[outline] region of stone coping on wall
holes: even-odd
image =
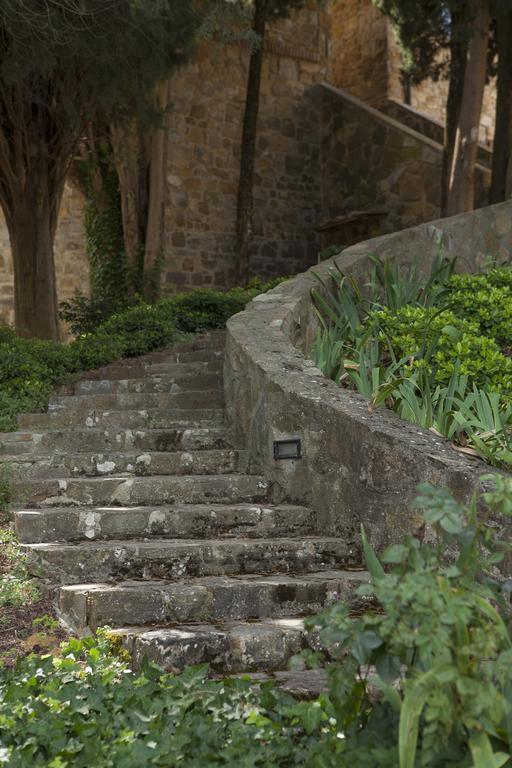
[[[388,97],[382,108],[385,113],[424,135],[428,137],[439,145],[443,144],[445,126],[443,122],[397,99]],[[483,166],[490,169],[492,162],[492,148],[480,141],[478,145],[478,162]],[[413,128],[416,124],[420,128]]]
[[[329,91],[345,101],[366,112],[375,119],[407,135],[432,149],[439,154],[443,153],[443,145],[420,132],[415,130],[404,123],[388,115],[384,112],[369,105],[349,93],[326,82],[319,83],[319,88]],[[490,175],[490,169],[484,165],[477,162],[475,167],[484,174]]]
[[[318,324],[311,297],[311,289],[319,286],[316,274],[328,281],[333,258],[256,298],[246,310],[228,321],[225,379],[228,420],[235,443],[248,449],[250,466],[273,480],[277,499],[313,504],[323,531],[344,536],[358,545],[360,523],[364,524],[377,547],[400,538],[404,531],[414,528],[420,519],[407,507],[419,483],[427,481],[450,488],[460,499],[468,499],[481,475],[492,471],[483,462],[456,451],[449,442],[424,429],[408,423],[384,407],[371,411],[367,401],[356,393],[340,388],[322,374],[307,357]],[[512,203],[505,203],[447,219],[418,226],[349,247],[334,258],[343,271],[361,279],[369,271],[369,253],[409,263],[416,253],[427,267],[442,245],[447,253],[458,256],[460,270],[476,269],[489,256],[510,257],[512,246]],[[273,457],[273,441],[287,438],[301,439],[302,459],[277,462]]]

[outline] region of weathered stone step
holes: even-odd
[[[185,624],[191,622],[208,623],[229,620],[243,620],[313,615],[320,612],[335,602],[342,600],[352,604],[361,602],[355,595],[355,589],[369,578],[365,572],[345,571],[327,571],[299,577],[283,575],[246,575],[242,577],[214,576],[180,582],[148,582],[126,581],[115,585],[103,584],[85,584],[60,587],[58,599],[60,613],[65,622],[76,631],[92,630],[105,625],[115,628],[131,625],[139,626],[174,623]]]
[[[0,436],[0,450],[11,456],[24,456],[28,454],[43,455],[51,451],[74,451],[78,445],[84,451],[127,450],[154,451],[192,451],[218,449],[228,447],[224,428],[219,426],[201,426],[190,428],[184,425],[179,428],[162,429],[82,428],[73,428],[40,432],[27,432],[5,433]]]
[[[87,379],[77,382],[74,386],[74,395],[112,394],[121,393],[142,393],[173,392],[207,389],[223,389],[223,379],[220,373],[204,373],[198,374],[194,372],[187,374],[171,376],[163,374],[155,374],[137,379]]]
[[[95,371],[87,373],[87,380],[111,380],[138,379],[156,375],[167,375],[171,377],[189,375],[197,376],[202,374],[215,373],[220,374],[223,369],[223,357],[213,356],[193,362],[170,362],[146,363],[138,361],[136,357],[126,364],[113,364]]]
[[[255,538],[273,536],[286,536],[311,535],[316,532],[315,516],[311,509],[292,505],[262,506],[248,504],[228,505],[212,504],[194,505],[190,504],[156,508],[148,507],[57,508],[36,510],[18,510],[15,514],[16,532],[22,543],[145,538],[189,538],[204,539],[240,536]]]
[[[221,408],[224,403],[224,394],[221,388],[206,390],[187,390],[176,392],[165,392],[143,393],[124,392],[105,394],[67,395],[56,395],[51,397],[49,403],[49,412],[53,417],[54,413],[75,411],[80,414],[108,410],[134,410],[167,409],[172,410]]]
[[[305,700],[316,699],[322,694],[327,693],[329,688],[327,671],[323,668],[318,669],[296,670],[280,670],[272,672],[262,673],[250,673],[242,675],[244,679],[250,679],[256,685],[260,685],[271,680],[274,685],[284,692],[289,694],[295,698]],[[380,692],[380,688],[376,689]]]
[[[212,673],[231,674],[250,672],[268,672],[285,669],[290,658],[307,648],[319,650],[318,633],[306,633],[303,618],[290,617],[279,619],[268,619],[257,622],[227,622],[215,625],[210,624],[165,626],[152,629],[132,627],[113,630],[113,634],[121,638],[124,647],[130,654],[135,668],[139,668],[146,658],[170,672],[179,673],[186,665],[209,664]]]
[[[224,475],[128,477],[114,477],[32,480],[11,484],[12,503],[27,506],[58,506],[77,505],[100,506],[142,506],[182,503],[198,504],[215,502],[227,504],[245,502],[259,503],[270,499],[271,484],[261,476],[228,474]]]
[[[224,417],[224,410],[220,408],[202,409],[173,408],[172,410],[151,408],[138,410],[120,410],[116,409],[101,411],[55,411],[38,414],[19,414],[18,423],[21,429],[50,429],[72,427],[114,427],[126,429],[137,429],[150,428],[154,429],[177,428],[185,428],[200,425],[205,426],[204,422],[220,424]]]
[[[117,581],[121,579],[176,579],[207,576],[286,573],[295,575],[354,566],[355,559],[349,548],[341,539],[324,537],[303,537],[299,539],[288,538],[262,539],[172,540],[171,539],[87,542],[76,544],[47,543],[24,545],[30,572],[52,584],[74,584],[83,582],[84,577],[95,582]]]
[[[219,363],[224,361],[224,346],[220,349],[211,348],[206,348],[199,350],[193,350],[173,351],[163,356],[160,362],[163,363],[176,363],[181,364],[200,363],[204,362],[209,363],[215,362]]]
[[[4,464],[8,465],[11,477],[22,480],[33,479],[51,479],[79,477],[101,477],[124,474],[131,476],[221,474],[237,473],[245,470],[247,463],[245,452],[232,449],[218,449],[214,450],[160,452],[125,452],[79,453],[56,453],[48,456],[34,454],[18,456],[0,455],[0,465]]]

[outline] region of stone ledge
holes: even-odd
[[[353,392],[341,389],[323,375],[302,352],[310,348],[317,325],[310,289],[318,286],[315,273],[328,281],[331,259],[283,284],[253,301],[247,310],[228,321],[225,380],[228,419],[235,443],[248,448],[251,466],[273,480],[283,500],[313,504],[322,530],[354,539],[362,522],[378,547],[395,540],[419,523],[413,512],[407,512],[407,503],[415,496],[417,483],[431,482],[449,487],[459,498],[468,499],[480,476],[491,471],[482,461],[457,453],[449,443],[383,409],[369,412],[367,400]],[[476,269],[488,255],[509,256],[512,248],[512,206],[509,202],[448,219],[436,221],[349,247],[335,257],[340,268],[360,279],[368,272],[370,252],[408,264],[415,253],[423,256],[426,269],[442,244],[449,255],[458,255],[460,269]],[[272,455],[273,440],[291,436],[302,439],[303,459],[275,462]]]

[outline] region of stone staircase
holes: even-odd
[[[126,363],[113,364],[73,384],[53,397],[47,414],[22,415],[19,432],[0,436],[1,460],[11,478],[17,533],[28,554],[29,566],[55,599],[61,619],[75,632],[83,633],[108,624],[120,636],[137,664],[145,656],[176,672],[188,664],[208,662],[214,674],[284,671],[290,656],[318,641],[304,632],[304,617],[321,611],[338,599],[352,601],[355,587],[365,578],[354,553],[342,540],[320,535],[312,510],[287,502],[267,479],[251,472],[245,452],[230,445],[223,412],[223,333],[217,332],[196,341]]]

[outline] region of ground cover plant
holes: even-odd
[[[413,505],[423,514],[421,528],[377,557],[362,531],[363,547],[372,580],[358,589],[365,608],[352,616],[345,604],[337,604],[310,622],[328,653],[328,692],[316,699],[299,701],[277,690],[270,681],[257,688],[249,679],[209,680],[206,667],[190,668],[175,677],[148,663],[134,673],[107,629],[100,630],[96,638],[73,639],[45,654],[33,654],[0,671],[0,763],[15,768],[30,766],[117,768],[224,765],[251,768],[277,768],[302,765],[312,768],[491,768],[512,765],[512,639],[510,631],[510,582],[499,575],[510,544],[499,540],[496,521],[505,526],[512,515],[512,479],[496,476],[487,478],[487,491],[464,506],[444,490],[425,485]],[[326,660],[309,654],[293,660],[294,667]]]
[[[26,564],[26,559],[17,541],[8,510],[8,480],[3,478],[0,482],[0,668],[12,667],[18,659],[28,654],[50,648],[57,648],[66,635],[56,618],[52,602],[42,596],[35,580],[30,576]]]
[[[454,263],[438,255],[428,276],[423,276],[414,265],[408,268],[374,258],[371,277],[367,285],[361,286],[341,272],[336,265],[330,269],[331,284],[312,292],[320,323],[312,353],[315,363],[329,377],[341,385],[355,390],[369,399],[373,408],[384,404],[396,411],[402,418],[427,428],[452,440],[457,449],[479,456],[495,466],[512,467],[512,269],[510,265],[495,266],[480,275],[454,273]]]
[[[255,296],[275,286],[279,280],[264,284],[256,280],[246,288],[235,288],[226,292],[203,289],[161,300],[153,304],[138,301],[111,315],[106,307],[81,297],[65,305],[62,313],[76,337],[69,345],[45,340],[21,338],[10,326],[0,326],[0,431],[15,431],[17,414],[23,412],[37,412],[46,410],[49,396],[54,388],[79,372],[95,369],[118,359],[140,355],[169,346],[178,340],[213,329],[223,327],[230,316],[244,309],[247,303]]]

